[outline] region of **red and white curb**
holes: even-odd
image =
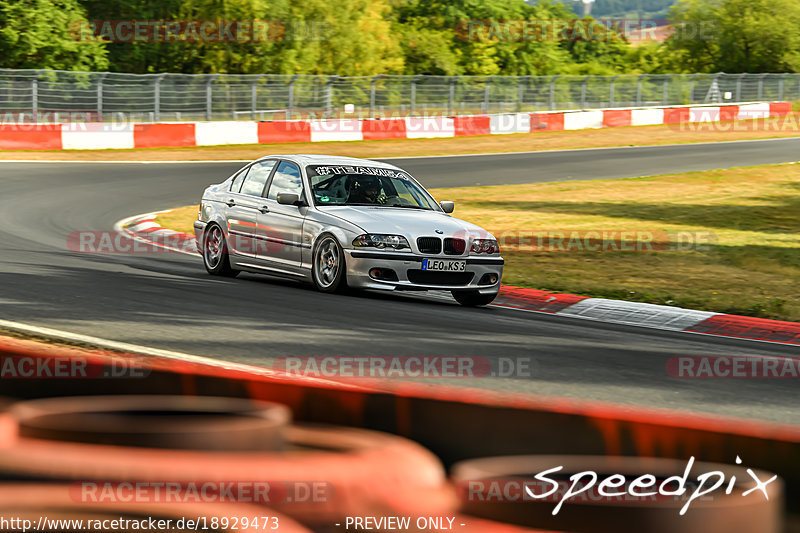
[[[396,117],[391,118],[310,120],[188,122],[184,123],[92,123],[0,124],[0,150],[69,150],[215,146],[222,145],[433,138],[562,131],[616,127],[654,125],[676,125],[785,117],[791,113],[791,102],[759,102],[733,105],[712,105],[555,111],[456,116]]]
[[[662,305],[597,298],[503,285],[492,306],[616,324],[690,333],[800,346],[800,323],[788,322],[688,309]],[[115,230],[125,233],[134,239],[166,249],[186,254],[197,255],[196,236],[164,228],[155,222],[156,215],[169,211],[163,211],[129,217],[115,224]]]
[[[194,235],[165,228],[155,222],[156,217],[160,214],[170,212],[169,210],[138,215],[118,221],[114,226],[115,231],[125,234],[131,238],[146,245],[190,255],[197,255],[198,252]]]

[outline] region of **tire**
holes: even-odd
[[[172,449],[232,452],[258,452],[282,450],[285,446],[285,433],[291,421],[291,413],[288,408],[280,404],[252,401],[248,399],[159,395],[116,395],[41,399],[19,402],[9,410],[18,423],[19,437],[59,441],[86,443],[101,442],[108,445]]]
[[[496,297],[498,293],[483,294],[478,291],[451,291],[453,297],[461,305],[470,307],[485,306],[492,302]]]
[[[328,234],[321,237],[315,246],[312,265],[312,276],[315,287],[321,292],[331,293],[340,292],[345,292],[347,289],[345,256],[342,248],[337,239],[332,235]]]
[[[212,224],[205,230],[203,238],[203,248],[202,252],[204,265],[208,273],[212,275],[228,277],[235,277],[241,272],[232,268],[230,264],[228,249],[227,244],[223,230],[217,224]]]

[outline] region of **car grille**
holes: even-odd
[[[475,274],[471,272],[449,272],[427,271],[416,269],[411,269],[407,271],[408,280],[414,283],[428,285],[455,286],[465,285],[469,284]]]
[[[463,255],[466,249],[466,242],[464,239],[454,238],[444,238],[444,253],[448,255]]]
[[[441,253],[442,245],[441,239],[437,237],[419,237],[417,240],[417,244],[418,248],[421,253],[430,254],[437,254]]]

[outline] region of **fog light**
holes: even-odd
[[[372,268],[369,272],[369,276],[375,280],[386,281],[398,281],[398,277],[394,270],[385,268]]]
[[[487,273],[482,276],[479,282],[479,285],[493,285],[497,283],[499,279],[498,275],[494,273]]]

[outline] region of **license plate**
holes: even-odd
[[[450,260],[428,259],[424,259],[422,265],[422,270],[434,271],[457,272],[464,272],[466,269],[466,261],[460,260]]]

